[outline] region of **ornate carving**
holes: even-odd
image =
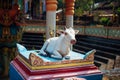
[[[16,21],[16,19],[19,13],[19,8],[18,4],[14,4],[12,8],[13,9],[0,9],[0,21],[1,27],[0,25],[1,29],[1,33],[0,31],[1,34],[0,35],[2,35],[0,39],[0,41],[9,42],[14,41],[12,40],[17,40],[18,36],[17,33],[18,35],[18,28],[20,31],[19,25]]]
[[[94,59],[94,53],[96,52],[93,52],[85,58],[87,61],[93,61]]]
[[[29,58],[30,64],[33,66],[39,66],[43,64],[43,60],[39,57],[34,54],[35,53],[30,53]]]
[[[43,59],[38,56],[34,53],[30,53],[28,62],[29,62],[30,65],[34,67],[45,66],[54,65],[55,66],[56,64],[56,67],[59,65],[63,66],[68,64],[68,67],[71,63],[71,66],[76,66],[74,65],[78,66],[77,65],[82,65],[80,66],[88,64],[93,64],[94,57],[94,53],[90,54],[86,59],[82,59],[70,60],[63,60],[55,62],[47,62],[43,61]],[[76,64],[76,63],[77,63],[78,64]]]
[[[12,19],[10,17],[10,13],[9,15],[8,10],[4,11],[4,12],[2,16],[2,21],[0,21],[2,25],[3,24],[5,27],[8,26],[12,23]]]

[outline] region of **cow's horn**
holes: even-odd
[[[65,30],[68,28],[65,26],[64,29]]]

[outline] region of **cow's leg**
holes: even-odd
[[[47,56],[47,52],[46,54],[45,50],[47,47],[49,43],[49,41],[46,41],[42,47],[39,53],[41,55]]]
[[[63,57],[66,59],[70,59],[70,48],[68,48],[68,54]]]
[[[52,55],[50,56],[57,59],[62,59],[62,55],[56,50],[54,50]]]

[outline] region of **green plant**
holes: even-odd
[[[110,22],[109,18],[105,17],[103,17],[100,19],[100,23],[105,26],[110,24]]]
[[[118,8],[117,9],[117,14],[120,15],[120,7]]]

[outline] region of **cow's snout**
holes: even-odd
[[[76,40],[71,40],[71,44],[75,44],[76,42]]]

